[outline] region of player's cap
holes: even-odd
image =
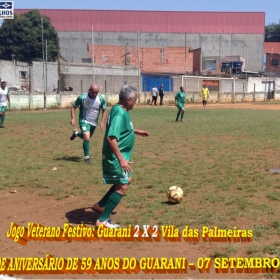
[[[1,84],[3,83],[7,83],[4,79],[3,81],[2,79]]]

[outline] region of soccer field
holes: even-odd
[[[200,229],[204,226],[228,230],[235,227],[244,230],[253,230],[253,241],[245,244],[214,244],[203,257],[232,256],[276,256],[280,259],[280,244],[279,240],[280,228],[280,174],[269,171],[280,167],[280,110],[270,110],[269,105],[264,109],[220,108],[210,108],[204,109],[200,106],[186,107],[184,122],[174,122],[177,111],[175,107],[135,107],[130,113],[134,128],[146,130],[151,134],[148,138],[137,137],[132,158],[133,163],[132,183],[127,193],[112,218],[114,222],[126,227],[130,225],[173,225],[181,231],[187,226],[193,229]],[[101,197],[109,186],[102,185],[101,152],[104,133],[96,129],[90,143],[92,164],[88,165],[83,162],[82,140],[76,138],[73,142],[68,139],[74,129],[70,125],[70,110],[49,110],[47,111],[20,111],[7,112],[5,124],[7,128],[0,130],[1,148],[0,186],[2,197],[1,208],[5,205],[5,194],[9,193],[6,199],[12,204],[13,196],[32,197],[32,204],[39,208],[45,200],[59,203],[60,215],[67,217],[68,208],[63,209],[64,201],[72,200],[71,212],[80,207],[89,207]],[[167,202],[166,191],[168,187],[173,185],[180,186],[185,193],[181,204],[173,205]],[[21,217],[21,210],[15,217],[7,215],[3,217],[6,231],[9,223],[14,222],[25,226],[30,220],[29,216]],[[1,229],[0,243],[13,242],[4,237]],[[21,254],[16,251],[12,252],[7,248],[6,254]],[[42,216],[37,218],[43,225],[46,220]],[[200,278],[201,274],[194,274],[191,278]],[[52,220],[49,216],[47,223],[50,227]],[[58,227],[60,222],[53,217],[55,223]],[[61,228],[67,220],[61,220]],[[238,274],[234,277],[240,278]]]

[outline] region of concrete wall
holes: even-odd
[[[247,63],[246,69],[249,71],[259,71],[263,69],[264,38],[264,34],[198,34],[168,33],[140,33],[102,32],[94,32],[92,36],[92,32],[57,32],[60,40],[60,48],[62,56],[69,62],[81,62],[83,58],[88,58],[89,56],[87,48],[87,43],[92,44],[92,38],[93,36],[93,45],[106,45],[125,46],[127,43],[129,46],[142,48],[146,47],[161,48],[165,47],[178,46],[182,47],[187,46],[193,49],[201,48],[203,56],[229,56],[238,55],[244,57]]]
[[[52,92],[57,86],[59,78],[58,63],[56,62],[52,62],[44,63],[44,69],[43,67],[43,63],[41,62],[33,62],[33,67],[32,65],[31,71],[33,71],[32,75],[31,75],[33,78],[31,82],[32,91],[39,91],[44,92],[44,82],[45,80],[47,86],[46,91],[47,92]]]
[[[28,63],[13,61],[9,61],[1,60],[0,63],[0,76],[1,80],[3,80],[7,81],[8,86],[11,86],[21,88],[21,87],[23,80],[21,79],[20,72],[25,72],[29,73],[29,67]],[[29,74],[27,74],[27,78],[26,80],[28,81]]]
[[[88,90],[93,81],[99,85],[100,93],[105,95],[106,94],[117,94],[122,86],[125,84],[128,84],[139,88],[139,72],[138,68],[131,66],[107,66],[95,65],[94,69],[92,64],[83,63],[77,64],[72,63],[68,64],[61,64],[60,69],[60,80],[61,88],[68,88],[70,85],[76,93],[84,92]]]
[[[46,63],[38,62],[33,62],[32,65],[25,63],[17,61],[10,61],[0,60],[0,76],[1,80],[7,81],[8,87],[18,88],[21,94],[21,90],[24,92],[42,92],[43,94],[44,90],[47,92],[52,92],[57,85],[59,79],[58,64],[57,62],[50,62]],[[26,72],[26,78],[21,78],[21,73]],[[45,88],[47,84],[47,88]]]

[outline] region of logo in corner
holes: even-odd
[[[14,3],[13,1],[9,1],[7,2],[0,2],[0,19],[13,19],[14,17]]]

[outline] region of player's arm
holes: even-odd
[[[73,105],[70,112],[71,118],[70,123],[73,127],[75,124],[75,114],[76,108],[82,105],[82,95],[80,95],[73,104]]]
[[[75,124],[75,114],[76,108],[72,106],[70,113],[71,117],[70,123],[73,127]]]
[[[104,130],[104,126],[106,121],[107,112],[105,108],[103,111],[102,109],[102,118],[100,124],[100,128],[102,132]]]
[[[107,115],[107,111],[106,110],[107,108],[105,99],[102,96],[101,101],[101,107],[100,107],[102,111],[102,116],[100,124],[100,128],[102,132],[104,129],[105,124]]]
[[[137,135],[143,136],[144,137],[148,137],[149,135],[149,133],[147,131],[134,129],[134,133]]]
[[[132,162],[125,160],[122,155],[119,149],[117,140],[114,136],[110,136],[106,138],[112,151],[115,155],[117,158],[119,162],[121,169],[127,172],[131,172],[132,170],[130,166],[131,163],[132,165]]]
[[[10,93],[8,92],[7,96],[8,104],[9,108],[10,108],[10,104],[11,106],[10,101]]]

